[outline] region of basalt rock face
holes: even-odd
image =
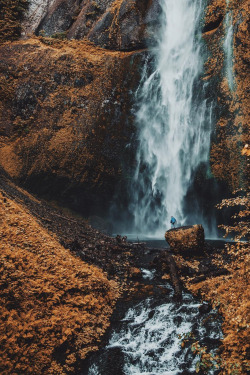
[[[168,230],[165,234],[165,239],[169,244],[171,250],[177,253],[181,253],[183,255],[192,255],[192,252],[203,251],[204,249],[204,230],[202,225],[195,225],[193,226],[186,226],[178,228]]]
[[[68,1],[64,0],[32,0],[25,20],[23,24],[23,35],[26,36],[31,33],[38,35],[64,37],[70,39],[81,39],[85,38],[104,48],[119,50],[133,50],[146,47],[152,41],[155,30],[159,25],[159,18],[160,8],[158,0],[148,0],[144,1],[136,0],[94,0],[86,1],[72,0]]]
[[[249,46],[249,29],[248,25],[249,3],[247,0],[240,1],[236,0],[209,0],[205,16],[205,23],[203,31],[203,36],[208,47],[209,58],[206,63],[206,73],[205,80],[210,83],[211,90],[211,94],[217,101],[214,108],[217,118],[217,125],[212,139],[211,154],[211,162],[212,172],[215,177],[220,180],[224,180],[232,190],[242,187],[246,187],[249,174],[249,162],[247,162],[247,155],[243,150],[245,146],[249,141],[250,106],[249,105]]]
[[[74,41],[68,42],[42,38],[5,44],[0,49],[1,114],[0,119],[1,138],[0,151],[0,164],[9,175],[33,191],[50,199],[56,199],[86,214],[100,214],[107,209],[113,196],[116,182],[120,179],[128,142],[133,131],[133,119],[130,111],[132,98],[130,93],[138,84],[140,73],[139,69],[145,56],[143,52],[133,53],[109,52],[84,42]]]
[[[0,78],[0,166],[15,180],[34,192],[51,200],[56,200],[88,215],[102,215],[106,213],[113,197],[117,182],[121,183],[121,177],[126,167],[124,159],[128,164],[133,156],[129,155],[126,147],[134,133],[133,116],[131,110],[133,103],[133,93],[137,88],[140,81],[141,71],[147,52],[141,49],[150,42],[151,34],[159,24],[159,0],[137,1],[99,0],[93,1],[31,0],[22,25],[22,39],[13,43],[1,45]],[[6,5],[6,14],[12,14],[12,8]],[[37,38],[31,34],[42,35]]]

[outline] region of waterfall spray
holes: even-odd
[[[202,39],[200,22],[202,10],[202,0],[161,0],[162,12],[161,28],[159,32],[157,46],[152,52],[154,59],[154,67],[140,86],[136,94],[137,107],[136,115],[139,143],[137,155],[137,166],[132,185],[132,195],[130,209],[134,216],[135,229],[137,233],[154,233],[158,231],[162,234],[164,230],[170,226],[169,221],[171,215],[175,216],[179,224],[186,224],[186,219],[183,209],[184,198],[192,181],[193,174],[201,162],[207,162],[210,148],[211,116],[211,106],[207,104],[204,93],[204,85],[199,79],[202,73],[203,61],[201,54]],[[146,71],[150,71],[149,63]]]

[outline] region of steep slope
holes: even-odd
[[[0,325],[1,354],[0,367],[2,374],[66,374],[74,373],[88,353],[97,349],[98,342],[108,326],[112,308],[118,295],[116,283],[109,281],[100,269],[82,262],[59,244],[56,236],[51,236],[30,214],[26,209],[1,193],[0,198],[1,235],[0,254],[0,298],[1,302]]]

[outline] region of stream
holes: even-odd
[[[196,374],[196,365],[199,360],[198,356],[194,355],[191,349],[191,342],[198,341],[201,346],[207,346],[208,352],[214,354],[219,345],[219,341],[222,337],[220,318],[215,310],[211,310],[208,304],[202,304],[189,293],[184,292],[182,302],[175,302],[173,298],[174,292],[172,287],[167,283],[162,285],[166,292],[163,298],[146,298],[127,310],[124,317],[110,333],[108,343],[105,348],[99,351],[98,355],[94,356],[87,375],[167,375]],[[154,279],[154,271],[143,269],[143,277],[149,281]],[[192,334],[189,344],[182,347],[181,343]],[[212,369],[208,374],[217,374],[216,370]]]

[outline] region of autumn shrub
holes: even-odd
[[[225,237],[234,233],[234,242],[228,242],[225,248],[224,256],[231,261],[224,262],[223,255],[218,254],[215,265],[226,268],[229,274],[211,278],[196,284],[189,284],[188,287],[194,293],[199,293],[203,299],[210,301],[214,308],[215,306],[223,318],[223,323],[222,328],[224,337],[222,341],[219,362],[221,369],[220,374],[227,375],[246,375],[250,369],[250,364],[248,360],[248,355],[250,348],[249,338],[250,334],[249,316],[250,304],[249,271],[250,267],[249,244],[249,222],[250,196],[248,192],[238,191],[237,196],[233,198],[223,200],[216,208],[223,209],[235,207],[236,212],[233,216],[234,222],[231,226],[227,225],[219,226],[226,231]]]

